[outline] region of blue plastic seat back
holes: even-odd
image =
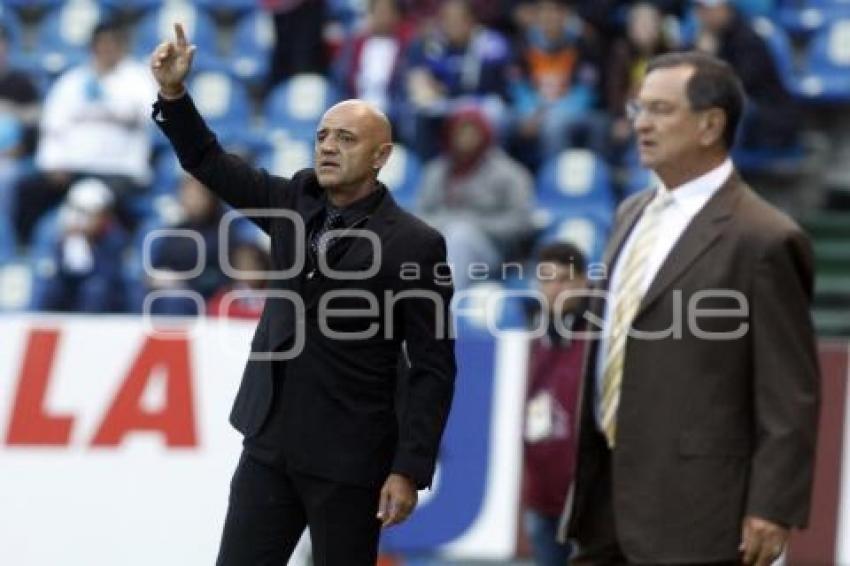
[[[613,210],[614,206],[614,199],[611,182],[611,174],[608,166],[603,160],[592,152],[584,149],[569,149],[543,164],[538,175],[536,194],[538,205],[558,209],[576,206],[590,206]]]
[[[37,65],[50,74],[55,75],[87,59],[92,32],[98,23],[109,17],[111,11],[94,1],[86,0],[72,0],[58,8],[47,13],[36,29],[35,49],[32,56]]]
[[[270,174],[288,178],[298,171],[313,165],[313,147],[311,143],[305,140],[291,138],[286,130],[277,129],[271,131],[267,136],[268,148],[260,154],[257,160],[258,165],[267,170]]]
[[[232,72],[237,76],[247,81],[259,83],[265,79],[269,70],[271,53],[275,42],[275,30],[272,17],[268,12],[257,10],[240,19],[236,25],[233,34],[232,50],[228,59]]]
[[[547,228],[542,233],[537,242],[540,245],[556,242],[569,242],[575,244],[585,254],[589,261],[599,261],[602,257],[610,230],[612,219],[610,214],[606,216],[602,210],[576,208],[575,210],[561,212],[552,216]]]
[[[829,25],[816,32],[811,41],[807,54],[805,68],[805,74],[800,81],[800,90],[806,97],[829,101],[845,101],[850,100],[850,17],[836,20]]]
[[[320,75],[310,74],[295,75],[273,89],[267,96],[264,115],[270,128],[281,128],[287,130],[291,137],[306,140],[314,138],[316,128],[324,112],[340,98],[328,79]]]
[[[177,21],[182,24],[189,42],[197,46],[197,51],[210,55],[218,53],[217,36],[215,24],[209,15],[190,2],[168,2],[144,16],[137,26],[133,46],[133,52],[136,56],[146,58],[160,42],[174,40],[174,25]]]
[[[416,199],[422,168],[421,160],[410,150],[400,144],[395,144],[387,164],[382,168],[379,174],[379,180],[386,185],[399,205],[412,211],[416,203]]]

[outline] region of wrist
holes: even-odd
[[[174,100],[182,97],[186,92],[185,86],[181,83],[167,86],[161,84],[160,88],[159,93],[161,97],[167,100]]]
[[[404,480],[416,491],[417,484],[414,478],[413,478],[408,474],[401,472],[392,472],[392,475]]]

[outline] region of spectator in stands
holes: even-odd
[[[637,3],[632,0],[577,0],[577,12],[587,22],[603,37],[612,38],[622,35],[624,31],[622,27],[626,20],[626,14],[633,5]],[[693,0],[648,0],[648,2],[655,6],[664,14],[680,18],[684,17]]]
[[[392,118],[396,115],[396,107],[402,94],[403,86],[401,70],[401,60],[414,31],[412,27],[403,20],[399,0],[369,0],[368,13],[365,29],[353,37],[344,47],[335,67],[338,81],[347,97],[363,99],[373,104]]]
[[[607,125],[603,116],[593,110],[597,97],[597,88],[600,74],[598,52],[593,35],[573,11],[571,3],[565,0],[537,0],[536,5],[536,20],[523,41],[521,51],[522,76],[513,83],[512,96],[518,120],[517,131],[522,147],[530,142],[539,144],[543,159],[551,158],[567,147],[575,145],[584,145],[598,152],[604,150]]]
[[[32,79],[27,73],[12,66],[9,59],[10,39],[8,30],[0,24],[0,118],[3,122],[0,138],[2,142],[2,155],[16,157],[32,154],[35,147],[38,120],[40,112],[40,95]],[[6,125],[7,121],[17,124],[11,128]],[[16,136],[8,136],[11,131]],[[9,144],[13,140],[18,143]]]
[[[469,0],[468,3],[479,22],[502,33],[511,34],[516,30],[517,24],[513,14],[515,7],[530,0]],[[413,21],[422,22],[426,28],[439,12],[441,6],[445,0],[403,0]]]
[[[90,313],[121,312],[125,309],[122,274],[124,253],[129,241],[126,233],[115,220],[113,212],[114,198],[110,189],[102,181],[92,178],[84,178],[74,183],[59,211],[59,231],[52,248],[49,261],[38,266],[39,271],[32,299],[32,309],[42,311],[66,311]]]
[[[739,146],[746,148],[786,148],[796,145],[801,123],[800,110],[784,87],[776,64],[766,43],[753,28],[749,21],[727,0],[695,0],[701,31],[696,45],[699,49],[716,55],[730,64],[741,79],[748,99],[739,137]]]
[[[270,269],[271,264],[268,252],[256,244],[248,243],[240,243],[231,248],[230,261],[233,268],[239,275],[234,282],[227,285],[218,290],[208,303],[208,315],[213,316],[252,319],[258,319],[261,315],[265,302],[265,298],[261,292],[266,286],[267,278],[261,275]]]
[[[503,258],[516,251],[516,245],[531,232],[532,180],[528,172],[494,143],[493,131],[484,115],[479,110],[470,108],[456,111],[449,119],[446,130],[446,152],[427,165],[419,192],[418,211],[423,219],[442,232],[447,244],[448,261],[453,266],[455,289],[462,289],[470,283],[470,264],[486,264],[490,269],[496,268]]]
[[[15,254],[16,243],[12,222],[12,189],[19,173],[21,157],[31,154],[35,141],[36,125],[40,110],[40,99],[34,83],[27,74],[11,67],[8,60],[10,43],[9,31],[0,24],[0,263],[7,261]]]
[[[45,101],[36,156],[37,172],[22,179],[15,189],[17,199],[15,217],[18,236],[26,243],[37,219],[47,210],[60,202],[73,182],[82,177],[94,176],[104,181],[116,195],[116,212],[121,222],[131,227],[135,221],[129,209],[129,200],[143,192],[149,180],[151,140],[149,123],[150,103],[156,92],[152,79],[144,66],[127,58],[127,42],[123,29],[116,23],[106,22],[96,25],[91,38],[91,60],[62,74],[49,91]]]
[[[151,264],[158,272],[148,274],[148,285],[150,290],[181,289],[196,294],[194,299],[187,296],[171,295],[158,298],[151,303],[150,311],[156,314],[181,315],[198,315],[198,305],[204,303],[219,289],[228,283],[219,261],[219,228],[224,212],[222,204],[199,181],[187,174],[184,178],[179,190],[179,199],[182,210],[182,217],[173,226],[163,227],[172,230],[185,230],[200,236],[200,241],[181,235],[164,235],[153,240],[150,252]],[[171,276],[171,272],[177,274],[192,271],[202,260],[201,273],[189,280]],[[228,250],[234,243],[232,237],[228,242]],[[198,248],[202,243],[203,251]]]
[[[270,91],[276,84],[297,74],[306,73],[324,74],[327,69],[327,60],[325,46],[323,40],[323,28],[325,21],[325,0],[262,0],[261,4],[273,14],[276,41],[272,52],[268,87]]]
[[[618,162],[622,153],[631,145],[632,135],[632,126],[625,113],[626,103],[636,95],[642,82],[649,60],[670,50],[671,42],[666,36],[663,25],[663,15],[656,5],[650,2],[640,2],[629,8],[626,35],[614,43],[606,68],[606,109],[612,119],[610,133],[610,145],[614,162]]]
[[[585,302],[578,292],[586,287],[586,261],[580,250],[572,243],[558,242],[544,246],[539,252],[537,270],[540,291],[545,299],[544,309],[533,313],[531,327],[535,329],[545,325],[546,334],[531,343],[524,421],[524,444],[522,493],[524,528],[531,543],[535,565],[540,566],[562,566],[567,564],[571,550],[570,545],[557,542],[556,537],[560,517],[573,476],[577,404],[585,342],[572,336],[572,332],[580,329]]]
[[[445,0],[440,9],[437,29],[413,44],[408,55],[407,94],[410,106],[410,114],[402,126],[406,129],[402,136],[424,158],[433,157],[438,151],[440,130],[445,116],[459,105],[475,102],[483,108],[499,130],[507,118],[506,105],[511,55],[509,44],[503,36],[479,24],[469,2],[465,0]]]

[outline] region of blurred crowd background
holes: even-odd
[[[225,147],[276,174],[287,175],[311,164],[314,129],[324,110],[339,99],[357,97],[372,101],[391,117],[397,146],[381,177],[401,204],[424,217],[445,234],[458,288],[486,285],[517,289],[536,285],[526,274],[499,269],[502,262],[529,263],[547,243],[572,242],[590,262],[599,260],[617,202],[654,182],[638,161],[625,108],[639,86],[648,59],[665,51],[694,48],[710,51],[729,62],[742,78],[749,104],[733,156],[738,167],[758,191],[799,219],[814,237],[818,262],[817,328],[822,335],[850,335],[850,2],[843,0],[658,0],[654,2],[589,0],[3,0],[0,19],[0,310],[115,312],[255,317],[263,300],[246,291],[237,301],[223,300],[227,291],[262,289],[261,277],[227,277],[219,253],[238,271],[258,271],[268,265],[267,240],[245,219],[222,223],[227,211],[198,182],[182,173],[170,148],[149,119],[156,90],[146,64],[153,46],[173,36],[173,22],[182,22],[197,50],[188,90]],[[470,272],[472,262],[491,269]]]

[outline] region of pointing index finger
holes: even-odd
[[[184,47],[188,45],[188,43],[183,27],[181,23],[175,23],[174,28],[176,40],[178,46]]]

